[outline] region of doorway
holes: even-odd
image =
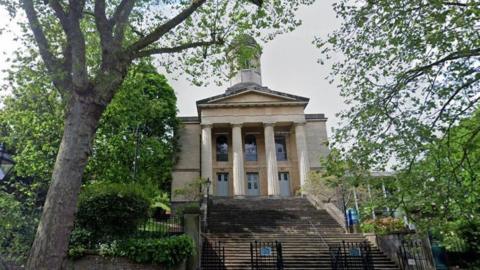
[[[259,184],[259,177],[258,173],[247,173],[247,195],[250,196],[258,196],[260,195]]]
[[[224,197],[228,196],[229,184],[228,173],[218,173],[217,175],[217,179],[216,192],[217,196],[221,196]]]
[[[284,197],[286,197],[290,196],[290,190],[289,173],[287,172],[279,172],[279,177],[278,177],[280,189],[280,195]]]

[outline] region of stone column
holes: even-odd
[[[233,159],[233,178],[234,196],[243,196],[247,193],[245,191],[244,170],[244,164],[243,159],[244,161],[243,148],[242,137],[241,124],[234,124],[232,130],[232,137]]]
[[[280,190],[278,178],[278,171],[276,155],[276,151],[274,135],[274,128],[272,123],[264,123],[265,147],[266,154],[267,172],[268,195],[275,196],[280,196]]]
[[[213,171],[212,164],[213,163],[212,158],[212,130],[211,132],[212,126],[210,125],[202,125],[201,152],[201,177],[205,179],[209,179],[214,183],[212,172]],[[210,188],[210,194],[213,194],[214,187],[212,185]]]
[[[296,143],[297,151],[298,165],[300,177],[300,183],[301,187],[303,187],[308,177],[310,169],[310,165],[309,161],[307,145],[305,131],[305,123],[303,122],[301,123],[295,123],[295,127]]]

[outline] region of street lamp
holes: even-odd
[[[1,181],[5,180],[9,173],[12,169],[15,164],[15,163],[11,157],[6,151],[3,143],[1,144],[0,145],[0,181]]]
[[[210,179],[211,178],[207,178],[206,185],[206,192],[205,196],[208,198],[209,197],[210,189],[212,183]]]

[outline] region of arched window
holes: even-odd
[[[227,136],[223,135],[219,136],[218,136],[216,140],[216,157],[217,161],[228,161],[228,143]]]
[[[248,161],[257,161],[257,148],[256,137],[253,135],[247,135],[245,138],[245,160]]]

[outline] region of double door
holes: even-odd
[[[258,173],[247,173],[247,195],[250,196],[259,196],[260,194],[260,189],[259,191],[260,186],[259,181],[259,177]]]

